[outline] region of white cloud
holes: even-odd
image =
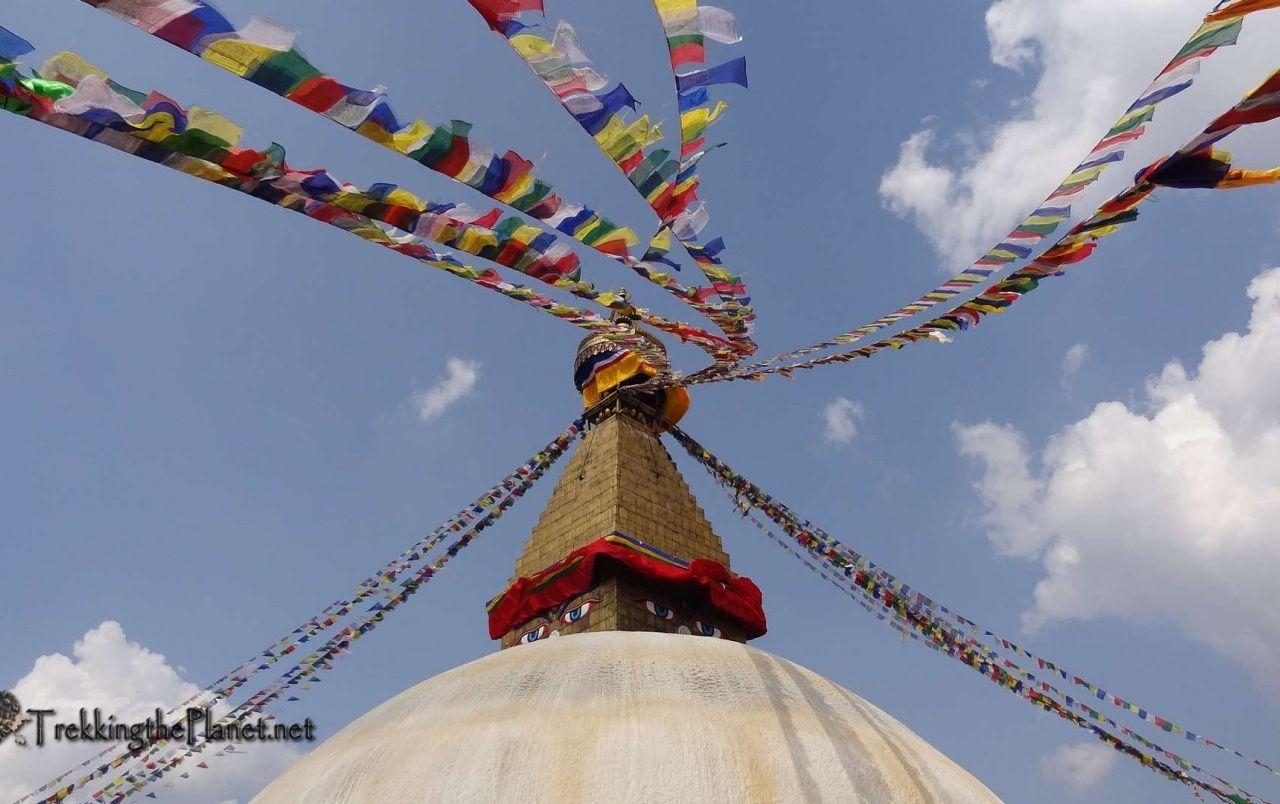
[[[843,397],[838,397],[823,409],[823,419],[825,424],[824,437],[827,442],[846,444],[851,443],[858,435],[857,423],[864,418],[864,410],[861,404]]]
[[[1062,746],[1044,757],[1041,763],[1045,775],[1054,780],[1060,782],[1077,791],[1084,791],[1095,787],[1107,777],[1114,765],[1117,753],[1111,748],[1096,741]]]
[[[1069,348],[1064,355],[1061,366],[1061,382],[1064,388],[1070,386],[1089,356],[1089,347],[1082,343],[1077,343]]]
[[[156,708],[166,711],[194,694],[199,687],[183,677],[181,670],[168,664],[164,656],[128,640],[120,624],[108,619],[76,641],[70,657],[57,652],[37,658],[30,672],[16,683],[12,690],[24,708],[56,709],[55,720],[73,722],[81,708],[101,707],[104,716],[115,715],[117,722],[137,722],[152,717]],[[208,770],[193,771],[191,779],[179,781],[172,790],[156,785],[166,801],[183,802],[218,801],[238,797],[248,798],[298,757],[297,749],[280,745],[248,747],[242,754],[212,761]],[[100,743],[47,743],[42,747],[35,746],[34,722],[22,729],[29,745],[20,748],[11,738],[0,746],[0,800],[13,801],[107,746]]]
[[[1001,554],[1018,557],[1036,557],[1045,545],[1048,538],[1035,518],[1035,510],[1043,493],[1044,483],[1030,474],[1027,442],[1024,436],[1012,426],[987,423],[965,426],[956,424],[952,427],[963,455],[980,460],[985,468],[984,475],[975,485],[988,507],[983,516],[983,522],[989,529],[989,538]]]
[[[913,221],[952,265],[976,258],[1010,230],[1022,215],[1034,208],[1082,158],[1145,87],[1196,26],[1207,5],[1179,0],[996,0],[986,12],[991,62],[1002,68],[1036,73],[1036,83],[1029,96],[1011,104],[1009,116],[947,139],[939,136],[939,121],[930,121],[903,143],[898,163],[883,176],[880,191],[885,204],[897,214]],[[1194,89],[1162,105],[1146,140],[1118,167],[1110,171],[1102,187],[1113,189],[1157,156],[1181,145],[1194,132],[1259,82],[1274,68],[1272,54],[1280,43],[1280,26],[1263,14],[1248,20],[1239,46],[1224,49],[1208,61]],[[936,146],[956,145],[954,158],[932,155]],[[1266,141],[1244,135],[1235,137],[1233,151],[1244,157],[1250,149],[1237,147],[1242,140]],[[1092,209],[1087,200],[1076,214]]]
[[[1280,574],[1280,542],[1274,530],[1280,519],[1280,269],[1273,269],[1254,279],[1247,290],[1254,303],[1247,333],[1228,333],[1204,346],[1201,364],[1192,371],[1173,361],[1147,383],[1144,406],[1137,408],[1118,401],[1099,403],[1089,416],[1057,432],[1040,453],[1034,471],[1026,439],[1011,427],[989,423],[955,427],[961,452],[980,461],[985,471],[976,485],[984,502],[990,540],[1002,552],[1041,560],[1044,572],[1023,622],[1031,630],[1053,622],[1104,617],[1171,622],[1250,672],[1262,688],[1280,696],[1280,609],[1271,593]]]
[[[416,397],[416,404],[420,418],[424,421],[431,421],[437,419],[451,406],[471,393],[478,382],[480,363],[456,358],[448,358],[446,365],[446,374],[428,389]]]

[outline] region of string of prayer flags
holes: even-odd
[[[438,243],[511,268],[583,299],[593,301],[621,315],[634,318],[654,328],[698,345],[719,361],[736,360],[734,344],[706,330],[669,319],[632,305],[627,294],[615,291],[601,291],[581,279],[577,256],[549,233],[525,224],[515,216],[498,219],[499,209],[485,215],[461,205],[433,204],[418,199],[405,189],[389,184],[380,184],[363,191],[339,181],[323,170],[295,171],[283,165],[283,175],[272,182],[277,187],[362,214]]]
[[[843,579],[839,584],[847,591],[859,593],[869,605],[879,608],[885,616],[920,636],[919,641],[955,658],[1006,689],[1087,729],[1106,742],[1172,778],[1230,801],[1259,801],[1263,800],[1208,772],[1057,689],[1048,680],[1039,678],[976,639],[978,635],[993,637],[1008,651],[1016,646],[938,604],[794,512],[782,502],[770,496],[676,426],[669,430],[685,450],[704,467],[732,499],[736,508],[745,514],[756,509],[770,519],[815,561]],[[1173,762],[1177,768],[1161,763],[1155,756],[1115,735],[1099,731],[1098,722],[1108,724],[1130,738]],[[970,632],[966,633],[949,624],[939,613],[946,614]],[[1190,772],[1209,776],[1230,789],[1224,790]],[[1172,734],[1171,722],[1160,718],[1157,725]],[[1071,680],[1096,691],[1096,686],[1072,676]],[[821,572],[814,563],[804,561],[812,571]],[[1072,713],[1073,707],[1085,712],[1086,718]],[[1093,696],[1107,702],[1106,694]],[[1204,744],[1219,746],[1214,740]],[[1022,655],[1033,656],[1020,648]]]
[[[668,149],[649,149],[662,139],[661,131],[646,114],[630,120],[628,113],[636,110],[639,101],[620,83],[608,89],[608,80],[592,67],[572,26],[561,20],[550,39],[539,31],[548,29],[542,5],[507,6],[497,15],[492,4],[481,0],[471,0],[472,4],[593,139],[600,150],[614,162],[665,225],[670,224],[680,242],[693,241],[705,224],[705,207],[691,208],[696,199],[696,182],[689,173],[705,151],[689,159],[686,153],[674,158]],[[696,296],[703,306],[711,295],[719,296],[722,304],[709,316],[743,354],[753,354],[756,346],[750,339],[750,325],[755,316],[741,279],[716,264],[708,263],[689,253],[711,282],[708,294]],[[699,78],[700,86],[727,81],[745,83],[745,67],[735,62],[719,72]],[[660,278],[662,273],[627,263],[642,276]],[[674,285],[659,280],[659,285],[675,293]],[[691,296],[675,294],[688,302]]]
[[[352,642],[374,629],[390,613],[443,569],[450,559],[499,518],[570,449],[585,425],[580,418],[500,481],[423,538],[415,542],[360,583],[348,600],[338,600],[235,669],[167,713],[171,716],[199,699],[205,707],[224,699],[253,676],[289,656],[322,631],[330,630],[360,603],[399,579],[399,590],[374,605],[317,650],[299,660],[271,686],[260,690],[218,721],[222,726],[241,722],[282,697],[294,702],[317,681],[317,673],[333,668],[332,660],[348,653]],[[179,746],[161,761],[156,758],[169,745],[164,741],[153,744],[145,753],[121,751],[121,745],[113,745],[52,780],[19,801],[52,791],[42,802],[59,802],[96,780],[111,775],[134,757],[135,767],[93,793],[93,800],[117,800],[133,795],[209,747],[210,743],[202,740],[193,746]],[[432,563],[426,563],[433,548],[449,536],[467,530]],[[91,765],[93,770],[65,786],[63,780]],[[112,752],[121,752],[112,762],[98,762]],[[217,752],[234,751],[232,746]],[[410,577],[406,574],[420,566]]]
[[[1067,267],[1078,264],[1091,256],[1099,240],[1114,233],[1138,217],[1137,207],[1159,186],[1228,188],[1280,182],[1280,170],[1249,171],[1233,168],[1226,152],[1209,150],[1211,145],[1244,126],[1273,120],[1280,116],[1280,97],[1275,96],[1280,84],[1280,71],[1276,71],[1230,110],[1215,120],[1178,152],[1138,172],[1133,185],[1101,204],[1091,217],[1077,224],[1053,246],[1025,267],[996,284],[988,291],[957,310],[960,315],[948,314],[924,325],[920,330],[964,329],[975,324],[988,312],[1000,312],[1018,298],[1035,289],[1042,278],[1061,275]]]
[[[643,278],[650,282],[663,288],[706,317],[726,333],[741,331],[737,316],[730,312],[726,305],[718,304],[713,300],[718,294],[715,286],[687,286],[681,283],[668,272],[657,268],[657,263],[680,270],[673,262],[665,258],[665,252],[658,252],[651,247],[644,259],[626,258],[622,262]],[[735,352],[725,360],[739,363],[742,355],[750,353],[739,338],[731,342]]]
[[[865,588],[851,584],[827,560],[815,559],[818,563],[810,560],[811,552],[801,553],[777,535],[763,522],[752,513],[753,509],[726,490],[738,511],[769,539],[819,577],[833,586],[878,620],[887,623],[905,637],[949,657],[960,659],[967,667],[988,676],[990,665],[984,667],[980,662],[964,660],[963,653],[920,627],[924,619],[906,617],[879,597],[869,596]],[[1078,701],[1009,661],[1002,660],[971,640],[967,640],[970,646],[999,663],[997,669],[1008,672],[1025,682],[1020,688],[1005,683],[1004,687],[1042,708],[1048,704],[1057,713],[1067,712],[1074,723],[1077,716],[1069,713],[1069,709],[1079,709],[1092,721],[1105,724],[1160,756],[1173,761],[1182,771],[1199,773],[1246,797],[1239,800],[1266,801],[1236,787],[1229,781],[1194,764],[1082,702]],[[1115,747],[1120,747],[1112,734],[1103,741]],[[1170,777],[1178,781],[1184,781],[1175,771]],[[1154,755],[1136,757],[1145,763]]]
[[[471,123],[457,120],[433,127],[419,119],[404,124],[394,111],[385,88],[362,89],[347,85],[320,71],[294,46],[295,32],[255,15],[247,26],[239,31],[207,0],[81,0],[148,33],[335,122],[356,133],[474,189],[610,256],[624,255],[639,242],[633,230],[615,224],[588,207],[566,201],[548,183],[534,176],[534,162],[509,149],[500,155],[470,140]],[[524,6],[528,3],[504,0],[490,5]]]
[[[205,706],[227,697],[235,688],[245,684],[255,675],[289,654],[349,613],[353,607],[385,587],[423,558],[451,533],[456,533],[500,502],[506,494],[521,493],[521,483],[566,450],[581,431],[582,421],[573,424],[499,482],[457,512],[428,535],[411,545],[373,574],[360,583],[348,598],[335,601],[289,633],[172,709],[168,714],[180,713],[188,706]],[[112,745],[39,788],[38,793],[47,790],[78,770],[119,749],[119,745]]]
[[[906,612],[900,596],[884,590],[879,582],[860,574],[857,583],[837,582],[825,574],[820,567],[827,567],[838,577],[843,573],[825,553],[814,549],[814,538],[790,521],[781,523],[784,531],[794,535],[801,534],[797,540],[819,565],[813,563],[779,539],[759,520],[750,514],[752,503],[740,482],[731,487],[722,483],[737,508],[768,536],[802,561],[807,568],[833,583],[879,620],[887,622],[904,635],[960,661],[982,675],[1034,703],[1052,702],[1056,711],[1061,715],[1066,711],[1061,703],[1018,681],[1014,676],[1034,681],[1032,677],[1010,662],[998,662],[999,658],[946,625],[931,621],[929,617]],[[1184,781],[1183,775],[1173,768],[1160,767],[1172,779]],[[1198,769],[1177,755],[1161,750],[1187,769]],[[827,539],[825,532],[817,531],[817,539]],[[1054,691],[1051,685],[1045,684],[1042,689]]]
[[[1101,204],[1092,216],[1076,224],[1053,245],[1028,264],[995,283],[971,299],[914,328],[869,345],[808,360],[771,366],[769,361],[738,367],[711,367],[681,380],[681,385],[740,379],[756,380],[775,374],[789,377],[797,371],[868,358],[886,349],[926,340],[946,342],[952,332],[965,331],[977,325],[988,314],[1001,313],[1024,296],[1037,289],[1042,279],[1064,275],[1066,270],[1092,257],[1099,241],[1138,219],[1138,206],[1147,200],[1157,187],[1225,189],[1280,183],[1280,168],[1253,170],[1234,168],[1227,153],[1212,146],[1243,127],[1280,119],[1280,70],[1276,71],[1175,153],[1139,170],[1132,185]]]
[[[520,489],[524,480],[552,463],[570,446],[581,430],[583,424],[579,421],[572,424],[500,481],[458,511],[426,536],[412,544],[358,584],[347,597],[334,602],[228,674],[205,687],[206,692],[214,693],[217,700],[224,699],[258,673],[301,647],[365,600],[379,593],[411,569],[448,537],[481,518],[507,495]]]
[[[867,336],[967,294],[1010,265],[1022,259],[1072,215],[1072,206],[1109,168],[1123,160],[1130,145],[1143,136],[1159,105],[1191,87],[1203,61],[1220,49],[1236,44],[1244,23],[1241,16],[1235,15],[1206,22],[1200,26],[1094,147],[1047,198],[995,246],[962,271],[910,303],[871,322],[821,342],[786,352],[751,365],[730,370],[716,365],[690,376],[691,381],[703,382],[759,376],[772,366],[862,340]],[[883,348],[899,348],[903,343],[890,338],[871,345],[873,352]],[[808,365],[794,365],[773,373],[785,374]],[[848,361],[837,359],[812,365]]]
[[[608,90],[608,80],[592,68],[574,29],[567,21],[558,23],[550,40],[537,31],[547,23],[541,4],[503,5],[500,11],[491,3],[475,0],[471,3],[512,48],[622,172],[661,218],[665,209],[674,215],[682,210],[673,207],[672,191],[682,170],[682,162],[663,149],[647,150],[662,138],[659,129],[644,115],[629,121],[627,111],[635,111],[639,101],[620,83]],[[734,294],[728,291],[742,282],[718,269],[707,276],[713,283],[707,288],[688,288],[667,280],[664,273],[622,256],[618,259],[709,317],[744,355],[754,353],[756,347],[750,339],[750,323],[755,317],[745,294]],[[685,204],[696,199],[692,192],[682,195]],[[723,304],[713,306],[708,299],[718,295]]]
[[[666,37],[681,117],[681,160],[686,159],[702,149],[701,134],[725,109],[724,101],[718,101],[713,107],[707,88],[714,85],[736,84],[744,87],[748,85],[745,58],[736,58],[709,68],[702,67],[706,59],[705,38],[725,44],[740,42],[736,21],[729,12],[710,6],[699,7],[697,0],[653,0]]]
[[[665,358],[623,323],[609,321],[591,312],[565,305],[521,286],[508,283],[492,270],[480,271],[429,248],[420,237],[320,199],[323,193],[299,194],[284,176],[283,150],[277,146],[264,152],[233,148],[240,128],[207,110],[185,110],[157,92],[147,96],[110,84],[101,73],[68,53],[51,63],[55,71],[83,73],[86,92],[82,97],[71,85],[51,80],[45,82],[62,89],[11,82],[0,95],[18,103],[9,110],[193,176],[237,190],[320,221],[527,304],[590,331],[610,333],[664,366]],[[727,341],[702,330],[635,310],[621,294],[599,292],[582,282],[566,277],[550,276],[552,283],[637,317],[721,356],[728,348]],[[220,164],[197,158],[194,153],[221,160]],[[146,105],[135,104],[130,95],[139,97]],[[264,171],[274,172],[275,178],[265,178]]]
[[[317,673],[333,669],[332,661],[349,653],[355,641],[365,636],[441,571],[451,559],[500,518],[567,450],[571,438],[562,449],[551,455],[523,478],[519,487],[467,530],[446,549],[444,555],[424,566],[410,577],[400,582],[400,590],[382,602],[374,604],[356,621],[340,630],[320,647],[301,659],[270,686],[255,693],[218,721],[223,726],[240,723],[255,714],[263,712],[270,704],[287,696],[298,698],[314,684],[321,681]],[[185,757],[180,746],[164,759],[148,761],[146,756],[139,763],[152,771],[141,783],[133,786],[129,792],[138,792],[150,783],[179,767]],[[188,751],[200,752],[212,744],[202,739]],[[153,757],[163,748],[157,744],[149,753]],[[580,421],[572,429],[581,429]]]
[[[304,690],[308,688],[307,681],[319,682],[317,672],[332,669],[331,659],[349,652],[351,643],[372,631],[382,620],[440,572],[446,564],[483,531],[494,524],[564,453],[572,442],[572,437],[558,442],[557,449],[538,462],[537,466],[523,477],[518,487],[446,549],[445,554],[432,563],[421,568],[411,577],[400,582],[400,590],[368,610],[365,616],[338,633],[322,646],[303,659],[272,686],[253,695],[225,718],[224,722],[239,722],[287,694],[292,686]],[[570,428],[576,433],[583,426],[580,420]]]
[[[674,432],[681,444],[713,474],[734,500],[740,512],[749,512],[753,505],[771,518],[781,518],[778,524],[817,559],[838,575],[851,575],[860,590],[888,590],[895,598],[898,611],[909,611],[914,616],[937,617],[939,612],[974,633],[990,637],[1006,649],[1022,655],[1077,685],[1087,688],[1093,697],[1111,703],[1153,723],[1162,730],[1227,751],[1275,773],[1271,766],[1180,727],[1170,721],[1115,696],[1012,643],[911,588],[809,522],[798,518],[782,503],[768,496],[682,432]],[[994,649],[969,641],[972,648],[1038,686],[1059,695],[1070,705],[1085,711],[1092,720],[1103,721],[1177,761],[1181,768],[1202,770],[1121,726],[1082,703],[1078,702],[1000,656]],[[959,640],[970,639],[944,622],[934,622],[933,627]],[[872,601],[883,606],[879,596],[872,595]],[[1214,776],[1228,786],[1235,786]]]
[[[554,95],[564,107],[594,139],[597,145],[637,185],[652,172],[646,170],[641,178],[633,177],[634,170],[646,161],[648,147],[661,139],[661,133],[646,114],[629,121],[625,112],[636,108],[638,101],[621,83],[608,90],[608,80],[591,66],[571,25],[561,21],[549,38],[538,30],[545,30],[546,18],[540,3],[521,4],[517,9],[509,7],[500,14],[496,25],[491,21],[496,14],[489,0],[469,0],[474,8],[490,22],[490,27],[503,36],[512,49]]]
[[[925,646],[958,659],[956,649],[920,626],[930,622],[926,616],[907,616],[881,596],[871,593],[879,588],[875,583],[851,584],[848,579],[840,580],[842,573],[826,557],[809,553],[818,563],[814,563],[777,536],[752,513],[748,505],[730,493],[739,511],[770,539],[820,577],[833,585],[877,619],[888,623],[901,633]],[[1251,800],[1266,801],[1237,787],[1227,780],[1189,761],[1133,730],[1021,668],[1016,663],[1001,658],[999,654],[950,627],[934,622],[930,628],[941,631],[951,640],[981,654],[1000,668],[1027,683],[1018,692],[1036,704],[1041,698],[1028,695],[1033,692],[1070,709],[1078,709],[1092,721],[1104,723],[1159,755],[1171,760],[1185,772],[1195,772],[1211,778]],[[1150,720],[1167,732],[1184,733],[1181,729],[1134,706],[1130,711]],[[1002,639],[1003,646],[1036,661],[1033,655]],[[1078,678],[1073,679],[1097,694],[1092,697],[1106,699],[1097,688]],[[986,675],[988,666],[965,660],[966,665]],[[974,624],[955,614],[955,619],[967,628]],[[1038,659],[1041,669],[1053,664]],[[1117,705],[1127,709],[1126,703],[1116,698]],[[944,613],[952,614],[944,607],[939,607]],[[1267,767],[1264,763],[1253,760],[1255,764]],[[989,630],[985,635],[994,636]],[[1231,752],[1248,759],[1238,752]]]
[[[978,325],[986,315],[1003,312],[1024,296],[1037,289],[1043,278],[1061,276],[1066,268],[1079,264],[1092,255],[1099,239],[1115,233],[1125,224],[1137,219],[1136,206],[1150,195],[1152,186],[1142,189],[1130,189],[1111,199],[1092,217],[1075,225],[1058,243],[1028,265],[996,283],[973,298],[955,306],[943,314],[923,324],[866,346],[787,364],[765,367],[749,366],[730,370],[715,379],[709,370],[688,377],[680,384],[694,384],[711,381],[744,379],[759,380],[773,374],[791,378],[795,372],[870,358],[887,349],[899,349],[909,344],[924,341],[947,343],[952,339],[950,333],[966,331]]]
[[[734,84],[747,87],[746,59],[738,58],[708,69],[702,67],[706,60],[706,39],[730,45],[741,41],[735,17],[725,10],[709,6],[699,6],[697,0],[654,0],[654,6],[666,36],[680,119],[680,153],[668,195],[654,198],[652,204],[665,230],[671,231],[708,278],[724,303],[741,311],[744,327],[755,317],[743,279],[725,267],[722,259],[706,260],[703,242],[724,244],[722,239],[702,234],[710,221],[706,203],[699,199],[700,178],[697,169],[702,159],[724,143],[708,145],[705,131],[721,118],[727,107],[724,100],[712,100],[710,88],[717,85]]]

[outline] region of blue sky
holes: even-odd
[[[73,643],[106,620],[163,658],[166,684],[207,683],[368,574],[530,454],[577,414],[569,367],[579,331],[307,220],[15,118],[0,119],[2,209],[8,235],[0,295],[0,585],[7,590],[0,687],[12,688],[39,657],[71,655]],[[1276,280],[1250,283],[1276,264],[1278,193],[1163,193],[1145,217],[1069,276],[944,348],[930,344],[795,379],[697,388],[685,429],[768,490],[923,591],[1185,724],[1265,758],[1280,757],[1274,585],[1280,552],[1267,541],[1280,473]],[[853,14],[846,3],[734,5],[746,40],[751,90],[727,92],[731,113],[711,135],[731,144],[703,162],[715,230],[725,236],[757,306],[764,355],[796,347],[878,317],[923,292],[1002,234],[1079,160],[1193,28],[1204,9],[1185,0],[1002,0],[888,5]],[[1083,770],[1064,781],[1078,732],[893,633],[739,522],[699,468],[680,462],[741,571],[763,586],[771,632],[755,644],[832,678],[894,715],[1011,801],[1165,802],[1187,793],[1134,765],[1082,753]],[[465,3],[222,1],[236,22],[257,11],[301,31],[299,45],[318,64],[352,84],[386,84],[402,114],[475,123],[473,137],[543,157],[540,170],[568,197],[592,202],[644,231],[651,216],[618,173]],[[0,21],[40,48],[33,61],[73,49],[130,87],[158,89],[246,125],[249,146],[280,140],[297,166],[324,166],[356,184],[393,180],[431,197],[482,204],[484,199],[74,0],[9,0]],[[358,714],[421,679],[491,651],[482,603],[503,586],[552,485],[547,481],[362,646],[302,706],[329,735]],[[548,11],[573,21],[600,69],[627,82],[647,113],[674,118],[661,34],[648,5],[550,1]],[[1162,107],[1150,136],[1080,210],[1259,83],[1280,36],[1280,15],[1257,15],[1238,46],[1209,62],[1200,86]],[[450,358],[479,364],[470,394],[425,422],[414,401],[446,373]],[[1187,755],[1258,793],[1276,795],[1280,785],[1245,764],[1187,746]],[[1242,164],[1269,167],[1280,160],[1274,125],[1230,143]],[[585,275],[601,286],[624,282],[662,311],[676,311],[605,258],[585,257]],[[856,436],[826,438],[824,410],[857,407]],[[10,746],[0,748],[0,782],[23,778]],[[87,662],[41,660],[88,684]],[[251,795],[253,774],[216,795]],[[698,354],[677,352],[677,362],[697,367]],[[1064,375],[1064,359],[1075,348],[1077,368]]]

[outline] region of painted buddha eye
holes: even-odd
[[[708,624],[701,620],[696,619],[691,622],[692,630],[694,634],[716,638],[722,638],[722,633],[721,629],[713,625]]]
[[[561,618],[562,622],[567,625],[572,624],[577,622],[588,613],[599,605],[599,600],[595,599],[589,599],[576,607],[564,613]]]
[[[664,606],[651,600],[644,600],[645,606],[650,613],[664,620],[672,620],[674,617],[674,613],[671,609]]]
[[[536,628],[526,632],[519,637],[518,644],[528,644],[544,638],[548,635],[549,627],[547,624],[542,624]]]

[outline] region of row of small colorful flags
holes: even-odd
[[[744,366],[711,366],[682,380],[689,384],[741,379],[757,379],[774,374],[790,376],[791,372],[864,358],[885,348],[895,349],[918,340],[948,341],[939,330],[965,328],[984,312],[1001,311],[1012,299],[1004,288],[990,287],[987,300],[953,307],[948,313],[957,319],[957,326],[919,327],[863,348],[798,362],[789,361],[859,341],[869,335],[973,291],[1006,266],[1031,257],[1037,246],[1071,216],[1073,204],[1103,175],[1107,168],[1123,160],[1129,147],[1144,135],[1159,105],[1190,88],[1203,62],[1222,48],[1237,44],[1246,14],[1280,6],[1280,0],[1247,0],[1224,6],[1206,19],[1117,121],[1048,197],[995,246],[972,264],[911,303],[872,322],[823,341]],[[1050,262],[1062,256],[1050,249],[1044,255]]]
[[[295,46],[296,33],[255,14],[247,26],[238,31],[218,9],[203,0],[81,0],[152,35],[297,104],[375,142],[474,189],[596,249],[609,254],[625,253],[637,240],[634,232],[605,218],[587,206],[565,201],[549,184],[535,176],[533,162],[510,149],[500,155],[470,140],[471,123],[457,120],[433,126],[419,119],[406,123],[398,116],[384,87],[365,89],[346,84],[316,68]]]
[[[962,663],[1043,709],[1054,712],[1094,733],[1100,740],[1146,764],[1152,764],[1151,755],[1133,754],[1111,734],[1098,727],[1085,723],[1069,709],[1078,708],[1094,721],[1104,723],[1159,755],[1172,761],[1186,772],[1198,772],[1234,790],[1238,790],[1232,783],[1188,761],[1088,706],[1057,690],[1050,684],[1036,681],[1035,677],[1005,659],[1000,665],[1031,684],[1019,686],[1004,683],[1000,673],[994,673],[979,661],[966,661],[961,653],[920,631],[919,622],[906,618],[877,598],[869,598],[865,590],[840,579],[840,572],[825,560],[815,564],[776,534],[749,509],[745,511],[739,511],[759,530],[778,546],[801,562],[805,567],[842,592],[879,621],[887,623],[903,636],[954,659],[961,659]],[[1051,705],[1045,694],[1059,695],[1059,705]],[[970,641],[971,646],[981,652],[983,647]],[[1227,795],[1249,795],[1244,790]],[[1175,773],[1171,779],[1185,781]]]
[[[702,234],[710,218],[705,203],[698,198],[697,164],[714,146],[707,146],[704,133],[727,108],[722,100],[711,106],[710,87],[727,84],[747,85],[745,60],[738,58],[712,68],[680,71],[683,67],[703,64],[706,38],[727,44],[740,41],[735,18],[725,10],[697,4],[696,0],[655,0],[656,9],[666,33],[678,98],[681,148],[678,156],[657,145],[664,140],[660,127],[646,114],[629,119],[640,103],[622,82],[613,85],[592,66],[572,25],[561,20],[552,33],[541,0],[468,0],[495,32],[499,33],[632,184],[657,215],[661,224],[640,261],[628,263],[639,274],[688,300],[690,293],[706,306],[713,295],[721,302],[706,312],[739,347],[740,356],[755,353],[749,327],[755,315],[741,277],[724,267],[722,237],[703,241]],[[680,270],[680,265],[669,256],[675,237],[710,282],[705,288],[688,288],[675,284],[659,264]]]
[[[294,702],[321,680],[319,673],[333,669],[333,661],[349,653],[354,642],[367,634],[434,577],[457,554],[512,507],[572,446],[584,426],[579,419],[516,469],[427,535],[402,551],[361,582],[348,597],[333,602],[257,654],[171,710],[168,714],[182,713],[189,706],[211,707],[225,700],[255,677],[302,650],[314,639],[327,632],[334,632],[321,646],[310,651],[270,683],[256,690],[217,721],[223,727],[241,723],[278,701]],[[124,751],[120,745],[111,746],[47,783],[19,801],[37,798],[42,804],[64,801],[76,792],[89,793],[92,781],[116,776],[89,794],[93,800],[117,804],[177,770],[180,778],[188,778],[183,766],[214,745],[201,739],[195,746],[170,748],[167,742],[160,741],[139,752]],[[361,605],[377,595],[382,598],[335,631]],[[458,537],[431,561],[436,549],[454,534]],[[217,751],[215,757],[236,749],[229,745]],[[72,781],[65,781],[86,767],[90,770]],[[133,766],[116,774],[131,761]],[[116,752],[110,762],[102,759]],[[208,768],[202,760],[195,767]]]
[[[1269,122],[1280,116],[1280,71],[1271,75],[1226,112],[1213,119],[1202,131],[1179,150],[1138,172],[1130,186],[1103,202],[1091,216],[1081,221],[1030,262],[972,298],[919,325],[866,346],[786,364],[768,365],[769,361],[743,366],[707,370],[686,378],[685,384],[747,379],[757,380],[770,375],[790,376],[793,372],[869,358],[886,349],[899,349],[908,344],[923,341],[949,342],[951,333],[970,329],[991,313],[1001,313],[1038,287],[1043,279],[1059,276],[1093,256],[1099,241],[1138,219],[1138,208],[1160,187],[1179,189],[1191,188],[1228,189],[1280,182],[1280,170],[1245,170],[1234,167],[1228,153],[1212,149],[1214,145],[1242,127]],[[1191,52],[1204,54],[1206,47]]]
[[[1272,765],[1255,760],[1106,691],[1081,677],[1074,676],[951,610],[918,591],[790,509],[758,487],[677,427],[670,430],[684,449],[707,470],[745,515],[757,510],[779,527],[804,553],[796,553],[812,571],[829,570],[840,589],[861,599],[867,609],[924,644],[950,655],[1011,692],[1094,733],[1101,740],[1172,778],[1229,801],[1264,801],[1126,727],[1002,656],[996,648],[982,643],[981,637],[1040,663],[1072,683],[1088,688],[1095,698],[1125,710],[1163,730],[1233,754],[1275,773]],[[1124,736],[1119,738],[1096,724],[1107,724]],[[754,520],[760,529],[770,532],[762,522]],[[1156,756],[1172,761],[1172,767]]]
[[[717,364],[733,364],[755,348],[744,328],[742,312],[732,305],[710,303],[710,289],[684,286],[666,272],[630,253],[638,241],[633,231],[604,218],[589,207],[565,201],[546,182],[535,177],[531,161],[508,149],[502,156],[469,140],[471,124],[460,120],[433,127],[418,119],[406,124],[395,114],[386,91],[380,87],[368,90],[348,86],[316,68],[295,46],[296,32],[256,15],[238,31],[213,5],[202,0],[82,0],[142,30],[294,102],[377,143],[471,187],[559,232],[573,237],[669,291],[717,325],[727,337],[710,337],[700,328],[674,322],[663,331],[709,350]],[[572,68],[572,87],[596,86],[602,79],[589,69]],[[627,101],[624,86],[607,97],[610,107]],[[570,27],[553,43],[573,50],[567,39],[577,40]],[[496,5],[515,7],[504,0]]]
[[[105,73],[71,53],[62,53],[45,66],[44,77],[23,76],[11,61],[6,69],[12,75],[0,87],[6,110],[209,182],[234,189],[324,223],[593,332],[603,333],[646,356],[656,366],[666,366],[665,356],[627,326],[504,280],[496,270],[475,268],[434,250],[424,240],[428,238],[509,266],[552,285],[700,345],[713,354],[728,348],[725,339],[699,328],[636,309],[620,292],[600,291],[578,278],[572,266],[566,276],[554,267],[560,252],[515,219],[494,222],[496,229],[484,225],[490,221],[457,206],[429,204],[393,185],[376,185],[366,192],[341,183],[324,171],[294,171],[283,162],[284,149],[277,145],[262,151],[234,147],[242,129],[221,116],[198,107],[185,109],[158,92],[140,93],[111,81]],[[393,223],[411,227],[427,237],[398,228]]]

